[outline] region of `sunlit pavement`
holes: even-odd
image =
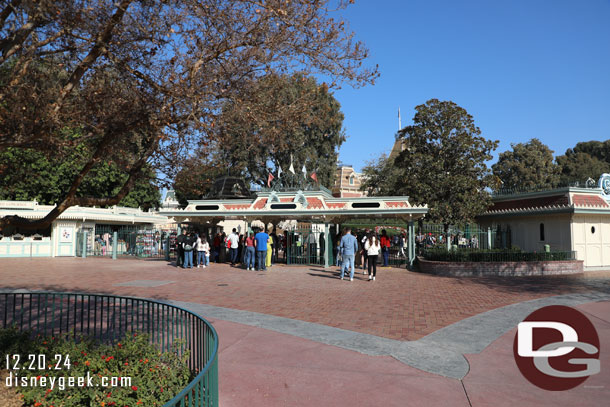
[[[569,296],[592,292],[610,293],[610,272],[597,272],[584,275],[537,278],[454,278],[433,276],[396,269],[380,268],[375,282],[370,281],[360,272],[353,282],[338,279],[337,268],[275,266],[265,273],[214,264],[208,269],[178,269],[163,261],[62,258],[48,259],[0,259],[0,286],[4,289],[21,289],[108,293],[210,305],[302,321],[372,336],[381,342],[426,340],[425,336],[464,319],[508,305],[560,295]],[[517,369],[512,354],[513,331],[502,335],[479,353],[465,356],[470,370],[462,380],[420,370],[392,356],[377,356],[360,352],[351,344],[349,349],[272,330],[207,316],[220,333],[220,395],[223,406],[299,406],[303,405],[388,406],[422,405],[429,406],[565,405],[596,406],[610,394],[610,375],[605,372],[610,366],[605,350],[610,343],[609,301],[592,302],[575,306],[589,313],[602,341],[602,372],[575,389],[563,392],[549,392],[538,389],[523,378]]]

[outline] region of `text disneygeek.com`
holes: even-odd
[[[66,388],[79,387],[131,387],[131,377],[123,377],[91,376],[89,372],[84,376],[62,376],[58,377],[36,376],[19,376],[12,372],[5,378],[5,385],[8,387],[48,387],[52,390],[56,388],[60,390],[65,390]]]

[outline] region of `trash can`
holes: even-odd
[[[544,246],[544,251],[547,253],[551,252],[550,251],[550,245],[546,244]]]

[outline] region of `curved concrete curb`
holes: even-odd
[[[400,341],[313,323],[254,312],[226,308],[203,304],[168,300],[163,302],[191,310],[207,318],[213,318],[262,328],[374,356],[391,356],[408,365],[424,371],[456,379],[462,379],[469,372],[469,365],[464,354],[479,353],[499,337],[514,327],[533,311],[547,305],[560,305],[573,306],[585,303],[610,300],[610,293],[595,291],[589,293],[561,295],[543,298],[509,305],[470,317],[438,330],[416,341]],[[10,292],[26,293],[35,291],[19,289]]]
[[[610,293],[592,292],[584,294],[570,294],[543,298],[510,305],[473,316],[438,330],[416,341],[400,341],[298,320],[251,312],[200,304],[174,301],[167,301],[168,303],[190,309],[204,316],[262,328],[360,352],[368,355],[379,356],[391,356],[410,366],[432,373],[460,380],[469,372],[469,365],[463,354],[479,353],[499,337],[514,327],[533,311],[548,305],[563,305],[572,306],[589,302],[610,300]]]

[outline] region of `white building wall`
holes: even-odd
[[[577,252],[577,258],[584,261],[584,267],[595,267],[610,266],[610,216],[596,215],[590,215],[574,215],[572,226],[572,236],[574,243],[574,248]]]
[[[510,226],[511,232],[511,242],[513,247],[518,246],[521,250],[531,252],[539,252],[544,251],[544,246],[548,244],[552,251],[572,251],[571,242],[570,215],[559,215],[516,217],[509,217],[499,220],[495,220],[491,222],[481,222],[482,226],[495,228],[498,224],[504,229]],[[544,240],[541,240],[540,231],[540,224],[544,224]]]

